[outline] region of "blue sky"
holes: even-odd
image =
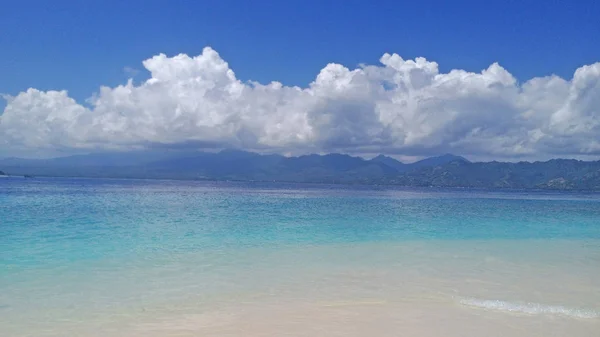
[[[42,1],[3,1],[0,12],[0,92],[14,95],[30,87],[45,89],[66,89],[77,99],[87,98],[102,85],[115,85],[124,82],[128,76],[123,71],[124,66],[142,70],[141,61],[161,52],[170,55],[181,53],[197,55],[207,44],[217,50],[231,65],[240,79],[264,82],[276,80],[288,85],[306,86],[327,63],[336,62],[352,67],[360,63],[374,64],[384,52],[395,52],[406,58],[421,56],[438,62],[442,71],[456,68],[478,71],[497,61],[519,79],[555,74],[569,78],[577,67],[600,60],[600,4],[595,1],[308,1]]]
[[[327,64],[334,63],[354,69],[361,64],[380,65],[379,60],[384,53],[396,53],[405,60],[421,57],[437,62],[439,69],[431,73],[432,77],[457,68],[477,74],[497,62],[516,79],[515,90],[523,90],[519,85],[533,78],[555,74],[569,82],[577,68],[600,61],[600,3],[593,1],[409,1],[196,1],[23,1],[0,2],[0,92],[15,97],[32,87],[45,94],[50,90],[67,90],[69,97],[98,114],[86,99],[98,93],[100,86],[115,87],[133,76],[137,86],[150,77],[141,62],[163,52],[169,57],[182,53],[192,56],[201,55],[205,46],[211,46],[243,82],[251,80],[265,84],[277,80],[285,86],[307,87]],[[451,139],[460,143],[460,139],[438,137],[438,145],[426,142],[408,145],[413,133],[405,124],[400,131],[402,144],[395,141],[376,151],[418,153],[418,149],[453,150],[439,145]],[[5,148],[30,147],[24,139],[17,141],[17,120],[27,114],[34,114],[32,99],[22,96],[23,100],[11,107],[12,139],[5,139]],[[340,139],[324,141],[314,133],[315,126],[310,124],[313,150],[334,150]],[[484,117],[487,124],[475,125],[469,130],[441,130],[464,138],[490,124]],[[567,155],[595,154],[595,143],[574,149],[564,149]],[[368,151],[363,141],[351,136],[361,149],[341,147],[343,151]],[[571,142],[553,139],[545,147],[561,146],[571,147]],[[172,137],[158,140],[142,138],[140,142],[170,142]],[[548,116],[561,110],[559,105],[545,112]],[[466,153],[475,149],[458,147],[453,151]],[[89,141],[90,135],[78,135],[78,141]],[[351,134],[354,129],[349,125],[342,134]],[[371,103],[379,106],[381,98],[372,98]],[[304,141],[309,136],[303,135],[291,143]],[[237,125],[237,132],[247,132],[246,127]],[[554,120],[572,120],[559,114]],[[577,110],[570,115],[590,115]],[[524,114],[526,109],[519,107],[515,113]],[[530,156],[542,150],[536,149],[527,152]],[[195,111],[195,115],[206,115],[206,111]],[[263,142],[260,146],[280,148]],[[68,148],[72,145],[62,144],[56,147]],[[141,108],[137,112],[144,114],[150,113]],[[309,108],[304,110],[314,121]]]

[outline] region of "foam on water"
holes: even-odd
[[[511,302],[499,300],[471,299],[461,299],[460,302],[463,305],[489,310],[532,315],[561,315],[575,318],[592,319],[600,317],[600,312],[593,310],[566,307],[562,306],[557,306],[545,305],[537,303],[529,303]]]

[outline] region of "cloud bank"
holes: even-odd
[[[421,58],[406,60],[396,54],[383,54],[378,65],[367,65],[352,69],[333,63],[324,67],[306,88],[285,86],[277,82],[266,84],[240,81],[215,50],[205,47],[201,55],[193,57],[183,54],[171,57],[161,54],[144,61],[143,65],[151,74],[149,79],[137,86],[132,81],[114,88],[103,87],[84,105],[69,97],[67,91],[43,91],[32,89],[7,98],[7,104],[0,118],[0,146],[5,152],[36,151],[86,152],[111,149],[139,149],[157,147],[238,148],[256,151],[288,153],[327,152],[402,154],[416,156],[450,152],[463,155],[509,158],[534,158],[548,156],[594,156],[600,154],[600,62],[577,69],[571,80],[553,76],[534,78],[520,84],[506,69],[495,63],[478,73],[461,70],[440,73],[437,63]]]

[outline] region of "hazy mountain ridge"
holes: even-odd
[[[449,154],[429,158],[413,163],[403,163],[387,156],[381,155],[369,160],[344,154],[308,155],[289,157],[278,155],[267,155],[235,150],[225,150],[217,153],[199,152],[174,152],[170,153],[154,152],[117,153],[81,155],[59,158],[39,160],[11,158],[0,160],[0,167],[5,173],[16,175],[140,178],[194,179],[209,180],[281,181],[292,182],[382,184],[412,186],[499,188],[576,189],[587,190],[600,190],[600,161],[587,162],[567,159],[555,159],[544,162],[471,162],[462,157]]]

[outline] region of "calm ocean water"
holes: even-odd
[[[0,181],[0,336],[507,336],[600,336],[600,194],[574,193],[416,189],[314,185],[79,179],[29,179],[5,178]]]

